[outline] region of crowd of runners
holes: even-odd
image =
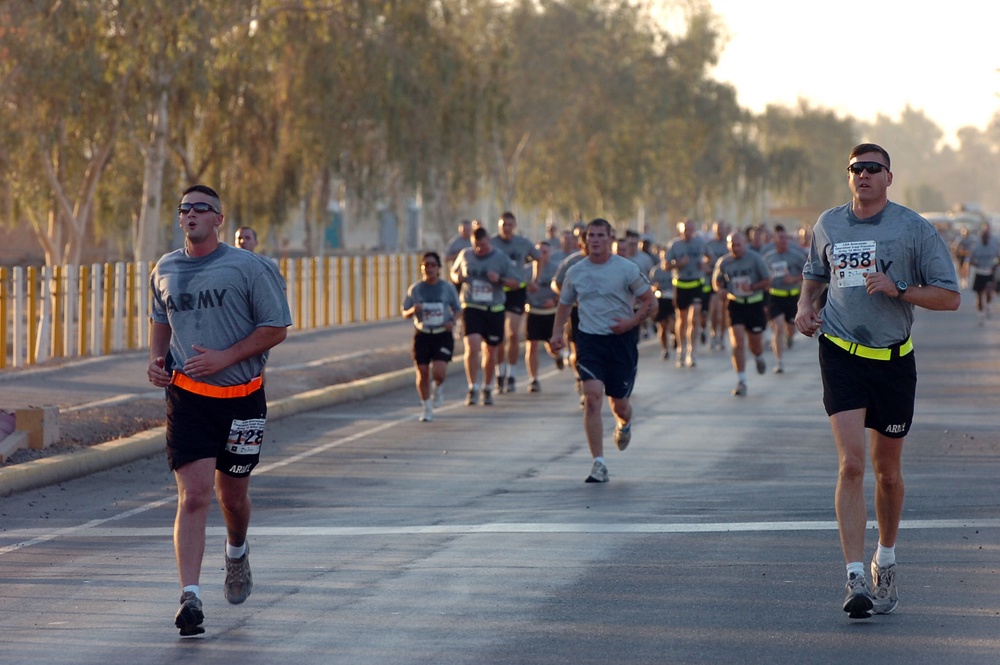
[[[540,368],[543,361],[574,369],[581,408],[586,404],[575,351],[579,322],[577,308],[572,308],[565,332],[566,349],[555,349],[551,343],[561,290],[568,270],[588,256],[586,224],[580,221],[564,229],[549,224],[544,237],[537,242],[517,233],[517,217],[505,211],[492,234],[479,220],[462,220],[442,254],[427,251],[421,259],[421,280],[411,285],[402,304],[403,316],[413,319],[415,327],[413,350],[422,421],[433,421],[434,407],[443,404],[442,384],[458,338],[464,338],[464,365],[467,382],[466,405],[492,406],[496,393],[513,393],[523,384],[529,393],[541,393]],[[783,226],[758,225],[738,230],[721,220],[702,227],[688,218],[677,224],[677,236],[662,244],[632,229],[614,232],[610,251],[634,264],[655,295],[656,307],[637,327],[641,338],[658,338],[663,360],[681,369],[694,368],[701,353],[729,353],[736,378],[733,396],[747,395],[747,353],[756,372],[784,373],[783,355],[794,345],[796,308],[809,241],[808,228],[798,228],[794,234]],[[771,358],[765,358],[765,337],[770,336]],[[517,376],[522,354],[525,377]]]

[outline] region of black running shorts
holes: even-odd
[[[827,414],[831,416],[840,412],[858,409],[866,409],[865,426],[890,438],[904,438],[908,432],[913,418],[917,377],[914,351],[893,360],[876,360],[853,355],[821,336],[819,340],[819,359],[824,389],[823,401]]]
[[[265,394],[263,387],[244,397],[221,398],[202,396],[170,384],[166,390],[166,405],[167,425],[166,434],[168,461],[171,470],[175,470],[190,462],[207,458],[216,458],[216,470],[233,477],[247,477],[259,462],[267,409]]]

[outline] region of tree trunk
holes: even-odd
[[[162,191],[164,174],[167,157],[167,141],[169,114],[168,105],[168,88],[162,85],[153,114],[153,125],[149,145],[144,148],[144,165],[142,205],[137,223],[134,242],[135,260],[144,262],[157,260],[162,252],[159,243],[160,231],[159,226],[163,195]]]

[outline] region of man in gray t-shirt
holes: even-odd
[[[957,310],[960,298],[955,268],[946,245],[932,225],[916,213],[887,199],[887,190],[893,181],[888,152],[876,144],[860,144],[851,151],[847,173],[853,201],[822,213],[814,226],[796,318],[796,329],[810,337],[819,333],[819,354],[823,385],[823,398],[837,448],[839,463],[835,503],[842,549],[848,577],[843,608],[851,618],[868,618],[873,613],[891,613],[897,605],[895,547],[904,500],[901,456],[905,437],[912,423],[916,384],[916,367],[910,335],[914,306],[935,310]],[[866,460],[866,429],[870,431],[871,457],[875,478],[875,507],[879,531],[878,549],[871,563],[872,587],[865,578],[864,551],[867,512],[864,491]],[[820,308],[819,298],[826,289],[826,304]]]
[[[648,280],[631,261],[612,253],[613,232],[610,223],[603,219],[595,219],[588,224],[586,234],[588,255],[570,268],[560,290],[560,297],[550,345],[556,353],[565,347],[563,328],[575,302],[578,306],[579,317],[577,372],[582,381],[585,399],[584,426],[589,447],[594,460],[587,482],[607,482],[608,473],[603,454],[602,396],[607,394],[617,424],[614,437],[618,450],[624,450],[630,442],[632,409],[629,399],[637,372],[638,356],[638,325],[656,310],[656,301]],[[637,309],[634,305],[637,297],[641,303]]]
[[[250,517],[249,477],[260,457],[267,411],[262,374],[269,350],[285,339],[291,320],[282,278],[270,260],[220,242],[218,234],[224,220],[221,201],[214,189],[196,184],[185,191],[178,209],[178,223],[185,235],[185,247],[160,258],[149,279],[153,296],[147,378],[153,385],[166,389],[167,457],[177,485],[178,505],[173,529],[182,596],[173,622],[183,636],[205,633],[199,581],[206,540],[205,528],[213,487],[220,503],[226,530],[224,597],[232,604],[243,603],[253,590],[246,538]],[[173,372],[164,366],[169,351],[173,358]]]
[[[515,266],[506,255],[493,248],[489,235],[485,229],[479,228],[473,232],[473,247],[462,250],[451,268],[451,275],[453,282],[460,285],[460,299],[463,312],[463,328],[465,339],[465,366],[469,387],[466,404],[470,406],[477,404],[478,375],[481,363],[484,383],[481,388],[482,405],[493,405],[491,386],[495,369],[494,349],[503,343],[504,335],[505,287],[516,286],[519,282]]]

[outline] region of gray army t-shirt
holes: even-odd
[[[869,295],[865,287],[865,273],[873,271],[885,272],[894,282],[901,280],[912,286],[934,286],[958,292],[956,271],[947,246],[932,225],[917,213],[890,201],[880,213],[863,220],[854,215],[851,203],[836,207],[821,214],[814,227],[811,245],[803,273],[804,279],[829,283],[827,302],[822,312],[823,322],[819,331],[856,343],[877,348],[886,348],[904,341],[909,337],[913,319],[913,305],[884,294]]]

